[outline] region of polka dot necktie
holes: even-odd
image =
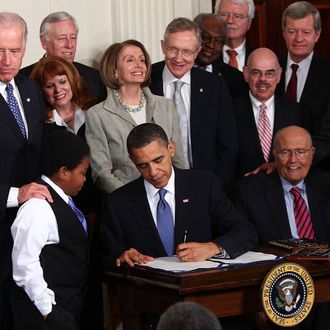
[[[14,116],[17,123],[21,131],[24,138],[26,138],[26,132],[24,123],[21,112],[20,111],[18,103],[13,93],[13,87],[11,84],[7,84],[6,88],[7,96],[7,103],[11,111]]]

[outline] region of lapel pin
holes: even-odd
[[[189,199],[183,199],[183,203],[188,203],[189,201]]]
[[[199,92],[200,90],[201,94],[203,92],[203,88],[200,88]]]
[[[26,101],[29,102],[30,102],[30,98],[27,98]]]

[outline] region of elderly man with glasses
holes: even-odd
[[[242,71],[247,59],[249,55],[255,48],[246,43],[246,34],[250,28],[255,12],[255,6],[253,0],[217,0],[214,7],[214,12],[218,13],[227,26],[227,32],[226,41],[222,51],[223,57],[223,61]]]
[[[150,89],[154,94],[163,95],[174,100],[179,115],[183,149],[185,154],[186,167],[204,170],[215,173],[219,176],[223,183],[229,183],[234,177],[238,153],[237,133],[231,97],[226,84],[223,78],[209,73],[194,67],[195,60],[201,48],[201,34],[197,25],[187,18],[176,18],[167,26],[161,46],[166,60],[152,65],[151,84]]]
[[[273,137],[278,130],[289,125],[302,125],[302,110],[298,104],[289,100],[283,96],[275,95],[276,87],[280,80],[282,71],[274,52],[267,48],[259,48],[252,52],[249,57],[246,65],[243,70],[244,77],[249,87],[249,91],[243,94],[238,98],[234,100],[234,106],[238,130],[239,152],[239,165],[238,176],[241,176],[254,170],[262,164],[266,167],[268,163],[273,161],[274,157],[271,151],[273,141]]]
[[[304,239],[305,238],[328,242],[330,241],[330,226],[329,217],[330,205],[329,201],[330,191],[330,174],[311,167],[315,151],[310,134],[303,128],[296,126],[289,126],[278,131],[275,136],[273,150],[277,170],[268,176],[264,172],[241,179],[233,199],[242,212],[248,214],[248,219],[254,226],[258,234],[258,243],[262,244],[268,241],[273,240],[296,238]],[[302,329],[314,330],[325,329],[325,325],[330,323],[330,303],[315,304],[311,312],[302,324]]]

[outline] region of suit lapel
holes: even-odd
[[[317,95],[317,90],[314,88],[318,88],[318,84],[315,84],[323,74],[323,72],[318,70],[319,66],[318,64],[319,62],[318,56],[314,53],[312,59],[305,83],[300,100],[300,102],[304,103],[308,102],[309,103],[308,101]]]
[[[41,101],[43,99],[40,93],[40,99],[34,99],[36,93],[31,94],[31,88],[29,84],[26,83],[30,80],[24,79],[19,75],[15,78],[15,82],[18,88],[20,95],[28,128],[28,140],[32,139],[35,127],[38,126],[40,120],[39,113],[35,112],[34,104]],[[22,136],[21,132],[19,130],[20,136]]]
[[[201,81],[198,76],[198,74],[205,74],[197,68],[191,68],[191,91],[190,114],[191,138],[191,144],[194,145],[197,143],[198,135],[199,128],[200,128],[204,118],[204,112],[200,110],[202,110],[209,101],[204,98],[204,89],[207,88]]]
[[[328,203],[324,198],[320,189],[318,180],[313,179],[313,175],[309,174],[305,181],[306,187],[306,191],[308,200],[308,204],[311,218],[316,238],[319,240],[327,240],[327,227],[324,221],[326,219],[326,215],[322,211]]]
[[[270,214],[274,215],[272,220],[274,225],[280,235],[274,235],[279,237],[279,239],[285,239],[291,236],[291,232],[289,224],[288,218],[282,185],[279,176],[277,172],[276,172],[268,177],[267,184],[265,190],[267,203],[271,211]],[[265,221],[271,221],[269,220],[265,219]]]
[[[157,255],[167,255],[160,238],[156,227],[154,222],[150,208],[146,194],[142,176],[137,182],[136,189],[132,191],[131,198],[132,203],[131,206],[132,212],[137,224],[140,228],[140,232],[142,236],[144,236],[146,241],[148,241],[155,251]]]
[[[193,197],[192,199],[191,191],[187,191],[186,186],[187,188],[187,183],[185,179],[180,170],[175,169],[175,246],[183,242],[184,234],[187,229],[188,233],[188,242],[189,240],[189,236],[190,220],[194,218],[191,210],[191,206],[193,202]]]

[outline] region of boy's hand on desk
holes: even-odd
[[[183,243],[178,245],[177,250],[177,255],[180,260],[186,262],[199,261],[203,261],[215,255],[220,253],[220,249],[215,243],[211,242],[203,243],[190,242],[188,243]]]
[[[136,249],[132,248],[128,250],[126,250],[118,259],[117,257],[116,263],[117,267],[119,267],[123,264],[126,263],[131,267],[135,266],[134,265],[134,263],[143,264],[153,260],[155,258],[148,256],[144,255],[137,251]]]

